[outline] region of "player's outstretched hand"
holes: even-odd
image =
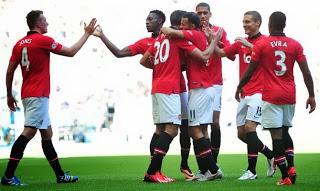
[[[310,105],[310,108],[309,113],[311,113],[315,110],[316,106],[315,98],[313,97],[309,97],[306,102],[306,108],[307,110]]]
[[[93,33],[93,35],[97,37],[101,37],[103,35],[103,31],[100,25],[98,25]]]
[[[90,35],[92,35],[97,27],[96,24],[97,21],[96,18],[92,18],[88,26],[85,22],[84,25],[85,34],[86,33]]]
[[[245,46],[249,48],[252,48],[253,46],[253,44],[252,44],[245,39],[246,38],[240,37],[236,37],[235,41],[239,41],[240,42]]]
[[[214,32],[210,27],[206,26],[204,27],[202,27],[202,31],[203,31],[206,37],[208,42],[210,43],[213,37],[213,34]]]
[[[210,34],[213,36],[212,39],[217,39],[218,43],[218,45],[220,41],[222,36],[223,30],[224,29],[220,28],[215,32]]]

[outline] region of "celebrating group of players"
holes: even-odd
[[[47,23],[41,11],[32,11],[28,14],[27,19],[30,31],[27,36],[17,42],[13,50],[7,72],[7,95],[9,108],[14,111],[17,105],[11,91],[13,75],[16,68],[20,64],[23,76],[22,94],[25,116],[25,129],[13,145],[5,174],[0,181],[4,185],[22,185],[20,181],[14,174],[16,168],[23,155],[24,150],[28,142],[39,129],[41,134],[43,151],[57,177],[57,183],[75,182],[79,177],[69,175],[62,170],[56,153],[51,141],[52,133],[50,118],[48,112],[48,101],[50,89],[49,68],[49,60],[50,52],[67,56],[74,56],[92,34],[100,39],[116,57],[125,57],[143,54],[139,64],[152,70],[152,104],[153,118],[156,128],[150,143],[150,150],[151,160],[143,181],[159,183],[165,183],[175,181],[161,172],[161,168],[163,159],[169,149],[170,144],[180,129],[181,160],[180,169],[184,176],[186,181],[205,181],[223,178],[223,172],[217,164],[221,140],[219,120],[221,107],[222,81],[222,66],[221,57],[226,57],[235,61],[235,54],[239,55],[240,81],[236,91],[235,97],[239,102],[236,121],[239,139],[247,144],[248,168],[238,180],[252,180],[257,178],[256,167],[257,158],[259,152],[266,156],[268,163],[267,176],[273,177],[276,164],[279,168],[282,176],[277,185],[290,185],[295,183],[296,171],[294,164],[293,143],[289,133],[295,108],[295,87],[293,75],[293,66],[296,60],[302,72],[309,95],[305,106],[310,106],[310,113],[315,110],[316,105],[314,97],[313,82],[303,50],[302,46],[295,40],[285,36],[283,32],[286,22],[286,15],[281,12],[273,12],[269,19],[269,37],[258,32],[262,21],[261,15],[256,11],[244,12],[243,25],[247,38],[239,38],[231,45],[227,39],[225,31],[220,27],[210,24],[209,20],[211,16],[210,7],[207,3],[199,3],[196,7],[196,12],[188,12],[176,9],[170,16],[171,27],[162,27],[166,18],[163,12],[156,10],[150,11],[146,21],[147,31],[153,33],[151,37],[144,38],[129,46],[119,49],[107,38],[94,18],[85,29],[85,34],[70,48],[62,46],[51,38],[43,35],[47,30]],[[271,133],[273,146],[272,151],[258,139],[256,128],[259,123]],[[189,167],[188,162],[190,147],[190,136],[193,141],[193,146],[198,166],[198,172],[193,174]],[[211,132],[210,137],[207,128],[211,124]],[[184,76],[182,71],[186,71],[187,85]]]

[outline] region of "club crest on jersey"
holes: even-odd
[[[55,41],[51,46],[52,49],[56,49],[57,47],[57,43]]]

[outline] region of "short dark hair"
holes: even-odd
[[[43,11],[39,10],[33,10],[29,12],[26,17],[27,21],[27,24],[30,30],[34,29],[35,26],[37,21],[41,14],[43,14]]]
[[[274,12],[270,15],[269,20],[269,24],[272,28],[273,29],[279,31],[283,31],[284,27],[285,29],[286,23],[286,15],[283,13],[279,11],[275,11],[277,12]]]
[[[202,2],[198,4],[197,3],[196,9],[199,7],[204,7],[208,8],[209,12],[210,11],[210,7],[209,4],[205,3],[206,2]]]
[[[255,22],[260,21],[260,27],[262,23],[262,18],[259,12],[255,11],[248,11],[244,13],[244,17],[246,15],[251,15],[253,18]]]
[[[182,16],[186,13],[186,11],[180,10],[176,10],[172,12],[170,16],[170,20],[171,26],[178,26],[180,25]]]
[[[165,14],[161,11],[159,10],[154,10],[150,11],[150,13],[154,13],[155,14],[162,20],[162,24],[165,22],[166,18]]]
[[[200,28],[200,19],[198,15],[196,13],[192,12],[187,12],[181,17],[186,18],[188,18],[188,21],[193,24],[194,24],[196,28]]]

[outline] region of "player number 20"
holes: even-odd
[[[280,76],[284,75],[287,69],[287,68],[284,62],[285,62],[286,56],[286,55],[283,51],[279,50],[276,50],[275,53],[276,58],[278,55],[280,59],[279,58],[276,62],[276,65],[281,67],[281,69],[279,70],[274,70],[276,75],[279,76]]]
[[[28,47],[24,47],[22,50],[22,54],[21,65],[26,67],[26,71],[29,71],[29,67],[30,63],[28,59],[27,48]]]
[[[154,47],[155,45],[156,50],[154,63],[156,65],[160,63],[158,62],[162,63],[166,62],[167,58],[168,60],[170,48],[170,44],[168,39],[166,39],[161,43],[161,45],[159,41],[156,41]]]

